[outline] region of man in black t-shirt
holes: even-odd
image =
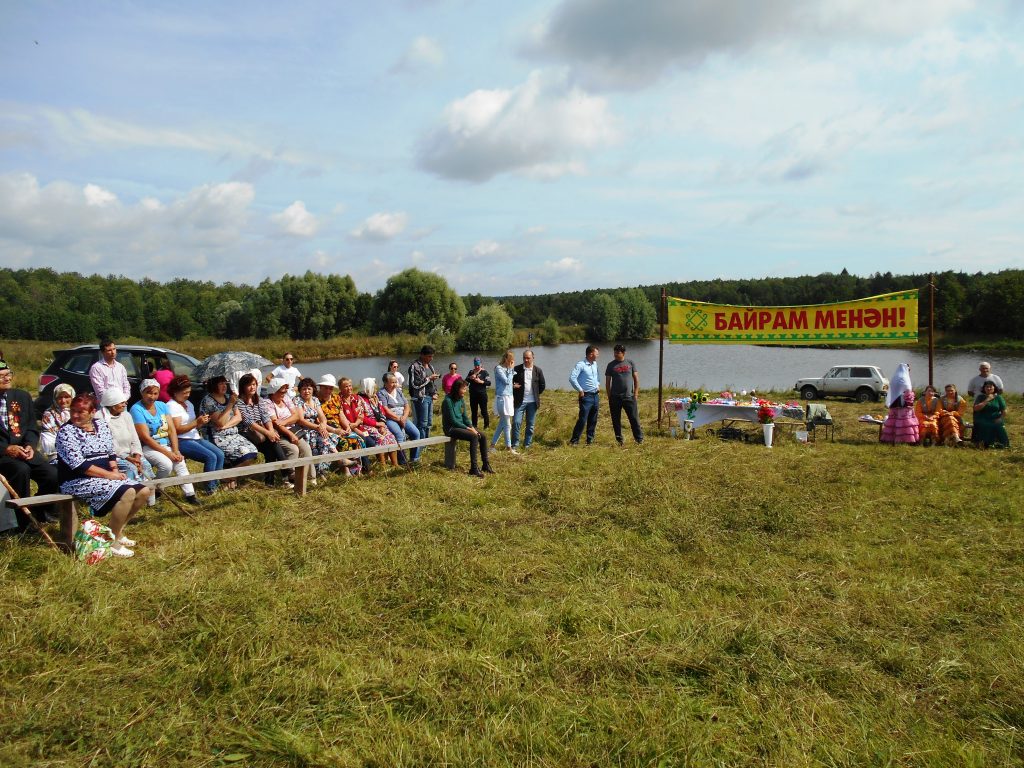
[[[610,408],[611,419],[616,441],[622,446],[621,411],[625,410],[635,441],[639,444],[643,442],[644,436],[639,420],[638,407],[639,375],[632,361],[625,358],[626,348],[621,344],[614,346],[614,359],[608,363],[605,373],[606,391]]]

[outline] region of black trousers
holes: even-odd
[[[635,398],[624,399],[612,396],[609,399],[610,412],[613,429],[616,440],[621,444],[623,441],[621,419],[621,412],[625,410],[634,439],[638,444],[644,440],[643,432],[639,422],[638,407]]]
[[[0,457],[0,473],[20,497],[27,497],[31,495],[30,480],[35,480],[38,486],[39,495],[58,493],[59,489],[56,465],[48,464],[38,452],[30,462],[5,456]],[[19,509],[15,511],[19,529],[23,530],[29,526],[28,519]],[[54,513],[48,505],[37,509],[36,516],[43,521]]]
[[[489,468],[489,463],[487,453],[487,440],[482,436],[463,428],[452,427],[447,434],[451,438],[469,442],[471,468],[470,466],[470,472],[475,472],[479,470],[480,466],[478,463],[478,450],[483,468]]]
[[[489,427],[488,396],[486,390],[478,393],[473,391],[473,387],[470,387],[469,396],[473,427],[478,427],[478,409],[483,418],[485,429]]]

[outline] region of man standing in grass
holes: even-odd
[[[100,341],[100,349],[102,357],[90,367],[89,374],[90,382],[97,402],[101,401],[104,392],[109,389],[115,389],[123,392],[126,400],[130,398],[131,392],[126,367],[116,359],[117,351],[115,343],[110,338],[105,338]]]
[[[632,360],[625,359],[626,348],[621,343],[614,346],[614,359],[606,366],[605,377],[606,389],[614,434],[618,445],[624,445],[621,427],[621,411],[625,410],[629,422],[633,437],[637,444],[642,443],[644,438],[638,415],[639,375]]]
[[[967,391],[968,395],[972,398],[981,393],[984,384],[988,381],[992,381],[996,387],[996,394],[1001,394],[1003,390],[1003,383],[999,377],[991,372],[991,366],[989,362],[984,361],[979,364],[979,374],[971,379],[968,385]]]
[[[295,357],[293,353],[289,352],[283,356],[283,363],[275,368],[265,376],[265,382],[269,382],[273,378],[278,378],[283,379],[288,383],[289,389],[289,393],[292,397],[297,394],[297,389],[296,384],[301,378],[301,372],[294,364]]]
[[[512,430],[512,448],[518,448],[520,429],[523,425],[524,415],[526,420],[523,448],[529,448],[533,439],[535,421],[541,395],[546,387],[543,372],[539,367],[534,365],[534,352],[528,348],[523,354],[523,363],[514,367],[513,396],[515,408]]]
[[[420,357],[408,367],[408,379],[410,395],[412,399],[416,425],[421,438],[429,437],[433,413],[433,404],[436,393],[436,381],[439,377],[432,365],[434,349],[431,345],[424,345],[421,349]]]
[[[585,359],[577,363],[569,377],[569,382],[572,388],[577,391],[579,400],[579,414],[570,441],[570,445],[578,445],[585,426],[587,445],[593,444],[598,417],[600,380],[596,361],[600,350],[594,345],[586,346]]]

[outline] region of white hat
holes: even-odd
[[[108,388],[103,393],[101,399],[101,405],[108,408],[125,402],[129,399],[124,394],[122,390],[115,388]]]
[[[318,386],[328,386],[333,388],[337,388],[337,383],[336,379],[333,375],[328,373],[323,375],[318,382]]]
[[[268,382],[267,389],[268,394],[272,394],[277,392],[284,387],[290,387],[289,383],[286,379],[279,377],[274,377]]]

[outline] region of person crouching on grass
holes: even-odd
[[[463,378],[453,383],[451,390],[442,402],[442,423],[444,434],[450,438],[469,442],[471,464],[469,474],[476,477],[484,477],[483,473],[495,473],[489,463],[487,452],[487,442],[482,433],[472,426],[466,411],[465,394],[469,386]],[[482,467],[478,465],[477,451],[479,451]]]

